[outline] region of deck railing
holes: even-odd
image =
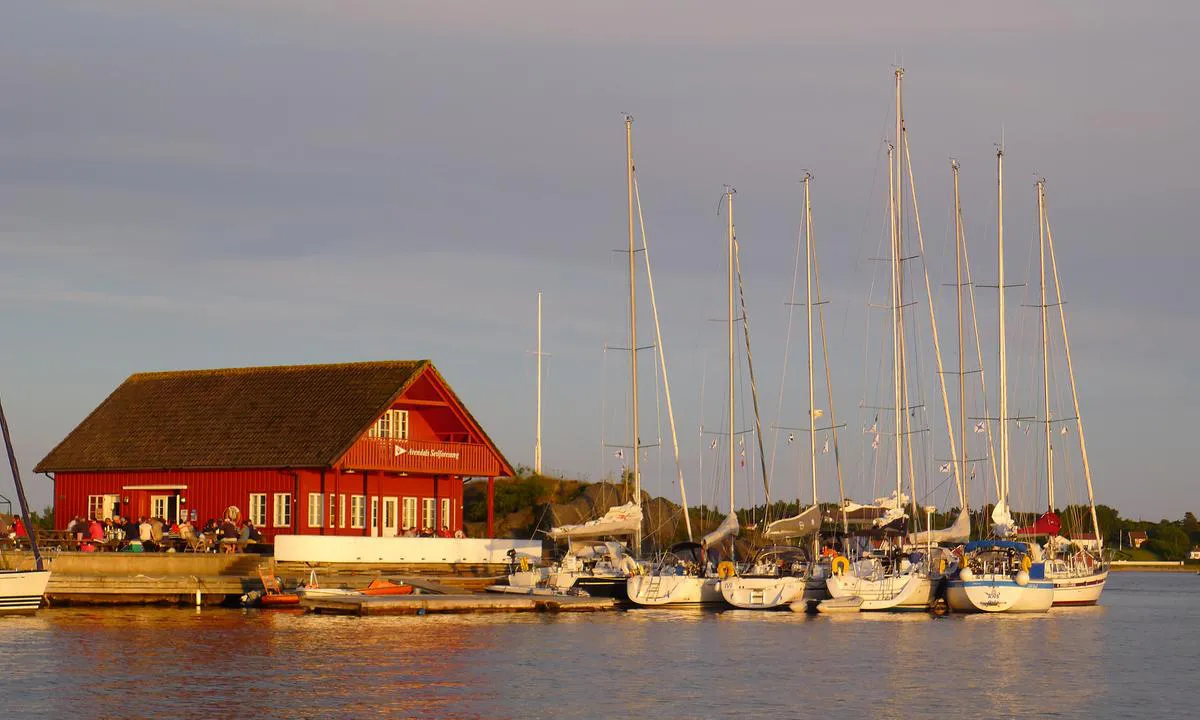
[[[459,443],[383,438],[365,436],[356,441],[342,459],[342,464],[346,469],[359,470],[373,470],[449,474],[465,476],[497,476],[501,472],[499,460],[486,446],[481,444]]]

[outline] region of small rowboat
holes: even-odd
[[[359,589],[337,588],[329,588],[310,585],[299,590],[301,596],[310,598],[323,597],[335,597],[386,596],[408,595],[414,593],[414,586],[401,583],[393,583],[384,579],[376,579],[365,588]]]

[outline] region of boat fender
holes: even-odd
[[[530,564],[528,558],[522,555],[519,559],[519,565],[520,571],[524,572],[528,572],[530,568]]]
[[[1030,580],[1029,573],[1025,570],[1019,570],[1014,577],[1014,582],[1019,586],[1023,587],[1027,586]]]
[[[719,563],[717,569],[718,577],[723,580],[734,576],[736,571],[735,565],[730,561],[726,560]]]
[[[831,570],[834,575],[842,575],[849,571],[850,563],[848,559],[844,556],[839,555],[834,557],[831,563]]]
[[[947,561],[945,558],[941,558],[939,562],[938,569],[939,574],[945,574],[947,566]]]
[[[959,579],[964,582],[972,582],[975,578],[974,572],[971,570],[969,566],[965,566],[960,569],[959,574]]]
[[[1028,573],[1031,567],[1032,563],[1030,556],[1026,555],[1022,557],[1021,566],[1022,570]]]

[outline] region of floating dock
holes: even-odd
[[[596,612],[617,609],[616,599],[610,598],[561,596],[485,595],[480,594],[440,595],[422,595],[384,596],[301,598],[301,606],[314,613],[358,615],[418,615],[438,613]]]

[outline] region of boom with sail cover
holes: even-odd
[[[641,527],[643,516],[641,506],[633,501],[619,506],[611,507],[602,517],[579,524],[574,524],[555,527],[549,531],[549,535],[553,540],[568,539],[592,538],[635,534]]]
[[[822,514],[818,505],[813,505],[806,509],[798,515],[771,522],[762,534],[764,539],[774,541],[806,537],[820,530],[822,523]]]

